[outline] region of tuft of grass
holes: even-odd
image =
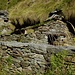
[[[70,4],[73,0],[63,0],[64,3]]]
[[[13,59],[12,56],[8,56],[10,57],[6,58],[6,60],[9,66],[11,66],[13,62],[12,59]]]
[[[74,59],[75,55],[72,55],[69,59],[69,56],[67,56],[68,55],[68,52],[67,51],[63,51],[58,53],[58,54],[55,55],[53,53],[50,60],[51,62],[50,62],[50,67],[44,75],[64,75],[65,74],[65,75],[74,75],[75,74],[75,67],[74,64],[72,64],[73,61],[72,61]],[[67,59],[68,59],[68,60]],[[68,61],[68,62],[67,62]]]
[[[6,0],[0,0],[0,10],[6,10],[11,7],[18,3],[19,2],[23,0],[8,0],[10,1]]]

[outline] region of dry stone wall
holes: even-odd
[[[8,22],[3,22],[3,20],[0,21],[1,26],[0,33],[1,31],[0,36],[0,64],[3,64],[2,65],[2,66],[0,65],[0,66],[4,70],[2,70],[0,71],[5,71],[11,75],[16,75],[16,73],[23,73],[27,75],[31,74],[33,75],[37,75],[35,74],[41,75],[45,72],[48,67],[50,67],[50,58],[52,54],[55,54],[64,50],[68,51],[70,56],[73,54],[75,54],[75,46],[74,48],[75,43],[73,39],[72,34],[70,33],[66,23],[65,23],[62,21],[58,20],[53,20],[46,22],[42,25],[34,28],[33,29],[31,28],[28,29],[28,27],[21,29],[23,28],[19,29],[15,29],[16,31],[16,33],[8,26],[12,23]],[[17,32],[20,34],[16,34]],[[57,19],[59,17],[55,18]],[[72,62],[75,63],[75,61]],[[5,27],[6,24],[6,29]],[[9,32],[11,33],[8,33]]]
[[[67,50],[70,54],[71,55],[75,53],[75,47],[73,46],[63,46],[65,47],[60,46],[56,47],[58,46],[54,46],[46,44],[42,44],[28,43],[23,43],[15,41],[10,41],[12,42],[5,41],[7,42],[0,41],[0,58],[6,60],[10,58],[11,56],[12,64],[11,62],[11,67],[8,68],[8,64],[7,63],[9,62],[4,62],[5,66],[5,69],[7,69],[9,73],[15,74],[15,72],[23,72],[27,74],[25,75],[28,75],[30,72],[30,75],[32,74],[35,75],[38,73],[40,74],[38,75],[42,75],[42,73],[44,73],[48,66],[50,62],[50,57],[52,53],[57,53],[64,50]]]

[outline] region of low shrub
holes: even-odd
[[[66,59],[70,58],[68,57],[70,56],[66,56],[69,54],[65,51],[64,51],[62,52],[61,52],[55,55],[54,54],[52,55],[50,60],[51,60],[50,64],[51,64],[49,68],[44,75],[74,75],[75,73],[75,67],[72,62],[72,59],[75,57],[75,56],[72,56],[70,59],[71,61],[66,62],[68,61]]]

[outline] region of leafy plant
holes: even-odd
[[[6,60],[9,66],[11,66],[13,62],[12,60],[12,56],[9,56]]]
[[[66,51],[61,52],[55,55],[54,54],[52,55],[50,60],[51,60],[51,65],[50,67],[44,75],[64,75],[65,74],[65,75],[74,75],[75,74],[75,69],[74,68],[75,68],[75,66],[71,63],[72,62],[72,59],[71,59],[71,62],[68,62],[68,64],[65,59],[66,58],[68,53]],[[68,65],[66,65],[66,62]],[[73,57],[72,57],[73,58]]]
[[[68,3],[68,4],[73,0],[63,0],[64,3]]]
[[[75,38],[73,38],[73,39],[75,43]]]

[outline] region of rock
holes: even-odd
[[[0,33],[3,35],[7,33],[7,30],[6,29],[2,29],[4,30]]]
[[[50,14],[49,12],[49,16],[46,20],[46,21],[55,20],[63,20],[64,16],[62,12],[62,10],[57,10],[56,8],[56,10],[51,12]]]
[[[56,10],[51,12],[50,14],[49,12],[49,17],[53,15],[54,14],[58,14],[58,15],[62,14],[62,10],[60,10],[56,9]]]
[[[3,42],[5,41],[0,41],[0,49],[1,47],[0,51],[2,52],[2,54],[0,53],[1,57],[2,55],[3,61],[7,61],[5,59],[9,60],[9,63],[11,62],[10,67],[11,65],[11,68],[9,67],[8,72],[9,70],[12,74],[12,71],[14,75],[16,71],[17,72],[23,72],[27,74],[34,74],[34,75],[38,73],[41,75],[45,72],[45,68],[46,69],[49,67],[51,54],[55,54],[59,52],[64,51],[64,50],[69,52],[68,56],[69,55],[72,56],[70,55],[75,54],[75,47],[73,46],[68,45],[70,46],[55,46],[47,44],[42,44],[28,43],[23,43],[15,41],[7,42],[9,41]],[[12,57],[12,61],[11,61],[10,56]],[[8,65],[6,66],[9,66],[8,64],[4,62],[6,64]],[[74,58],[73,61],[74,63]],[[9,56],[9,59],[8,58]]]
[[[3,22],[8,22],[8,11],[4,10],[0,10],[0,18],[1,18],[5,21]]]
[[[16,68],[21,72],[22,72],[22,67],[18,67],[20,68]]]
[[[10,35],[13,31],[14,27],[11,23],[8,17],[8,11],[4,10],[0,10],[0,35]]]
[[[2,36],[0,40],[4,41],[2,40],[7,41],[12,41],[10,40],[15,41],[26,43],[31,43],[29,42],[33,43],[37,43],[37,44],[41,43],[48,44],[49,42],[49,44],[58,45],[62,45],[62,46],[66,44],[70,45],[74,45],[73,39],[70,38],[72,37],[71,34],[68,29],[67,25],[63,22],[59,20],[56,21],[51,21],[53,22],[50,21],[43,25],[44,26],[40,26],[38,27],[33,29],[29,29],[25,28],[24,27],[24,32],[25,30],[26,29],[26,32],[28,33],[22,34],[24,33],[20,34],[17,35],[15,34],[10,35],[11,34],[12,33],[14,29],[12,30],[13,29],[6,27],[8,28],[6,28],[5,27],[0,31],[2,32],[4,28],[6,29],[5,30],[8,32],[6,33],[4,37],[4,35],[1,34],[3,37]],[[61,41],[61,37],[60,39],[61,36],[65,38]],[[50,43],[51,41],[53,43]],[[7,35],[8,35],[10,36],[6,36]],[[10,33],[8,33],[9,31]],[[68,40],[70,41],[67,41]]]
[[[38,75],[42,75],[46,70],[49,66],[50,68],[50,58],[52,54],[57,54],[59,52],[64,51],[64,50],[69,52],[68,56],[72,56],[72,54],[75,54],[75,47],[71,44],[75,45],[74,44],[72,41],[72,39],[69,39],[72,37],[65,23],[59,20],[54,21],[50,21],[44,24],[43,25],[36,28],[30,29],[24,28],[23,31],[25,32],[22,32],[22,28],[20,32],[22,34],[14,34],[16,33],[10,34],[12,33],[14,29],[11,28],[13,28],[11,24],[11,27],[9,27],[10,23],[3,22],[2,18],[0,21],[1,23],[0,27],[1,29],[0,28],[1,33],[0,40],[0,53],[1,63],[2,61],[4,65],[5,64],[4,68],[8,71],[8,73],[15,75],[18,75],[15,73],[23,73],[27,75],[29,74],[36,75],[38,72]],[[55,17],[53,18],[57,17],[57,19],[60,18],[58,14],[57,16],[56,14],[52,16],[52,18]],[[10,32],[9,34],[8,36],[8,32]],[[73,43],[72,44],[70,43],[72,42]],[[8,62],[6,61],[7,59],[8,61]],[[8,58],[9,56],[9,60]],[[10,67],[9,65],[10,63]],[[26,29],[28,30],[25,30]],[[73,60],[74,62],[74,59]]]

